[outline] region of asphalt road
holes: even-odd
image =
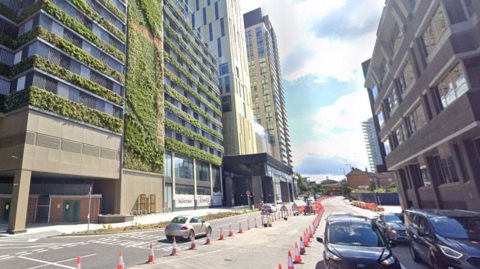
[[[178,256],[170,256],[172,244],[166,241],[163,231],[152,231],[124,234],[96,236],[41,238],[31,238],[25,237],[0,239],[0,268],[16,269],[53,268],[76,268],[76,256],[82,256],[82,268],[115,268],[118,264],[118,252],[122,250],[125,267],[139,269],[173,268],[278,268],[279,263],[284,268],[288,268],[288,250],[294,255],[295,251],[294,246],[295,242],[299,243],[299,238],[303,231],[314,220],[314,215],[291,217],[286,221],[282,219],[273,223],[273,227],[265,228],[260,226],[260,216],[259,212],[210,222],[213,227],[212,243],[204,246],[205,238],[196,238],[197,250],[189,250],[190,242],[178,242]],[[302,256],[303,263],[295,265],[295,268],[324,268],[322,259],[323,245],[312,240],[311,246],[306,248],[307,254]],[[370,215],[375,213],[348,205],[339,198],[324,200],[325,211],[325,217],[332,212],[352,212],[356,214]],[[399,246],[393,251],[401,261],[405,268],[420,269],[429,267],[415,263],[411,260],[407,246]],[[148,258],[149,244],[153,242],[156,262],[152,265],[144,265]],[[224,229],[225,240],[218,241],[220,226]],[[324,228],[324,222],[322,220],[316,236],[322,236]],[[228,224],[232,225],[234,236],[228,237]],[[238,222],[242,222],[243,234],[238,233]],[[257,217],[258,228],[254,228],[254,217]],[[251,231],[247,229],[247,219],[250,220]]]

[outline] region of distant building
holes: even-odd
[[[364,190],[371,191],[371,183],[372,181],[376,183],[377,187],[385,188],[389,187],[391,183],[396,183],[394,173],[390,172],[378,173],[371,173],[367,171],[363,171],[357,168],[352,168],[351,172],[347,174],[347,178],[348,186],[354,189],[360,190]]]
[[[370,167],[371,172],[377,172],[377,165],[382,165],[383,163],[382,159],[379,145],[379,141],[377,135],[373,118],[371,118],[366,121],[362,123],[362,127],[368,156]]]
[[[338,194],[342,194],[343,192],[342,184],[339,182],[335,180],[332,180],[328,179],[324,181],[320,183],[320,184],[326,192],[331,194],[334,195]]]

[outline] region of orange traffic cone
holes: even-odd
[[[232,233],[231,225],[229,225],[229,232],[228,236],[233,236],[233,231]]]
[[[205,244],[210,244],[211,243],[209,230],[207,230],[206,236],[206,240]]]
[[[119,256],[119,263],[118,261],[117,269],[124,269],[124,265],[123,260],[122,252],[120,249]]]
[[[191,250],[195,250],[196,246],[195,241],[195,237],[192,237],[191,244],[190,250],[191,248]]]
[[[306,228],[305,234],[308,236],[306,237],[308,242],[312,241],[311,240],[309,236],[308,235],[308,228]],[[308,245],[307,244],[307,246],[308,246]]]
[[[147,263],[152,264],[150,263],[154,263],[155,258],[154,257],[153,245],[152,243],[150,244],[149,257]]]
[[[288,251],[288,269],[294,269],[292,258],[291,253],[292,252]]]
[[[313,238],[313,234],[312,231],[310,224],[309,227],[309,237],[312,238]]]
[[[301,263],[302,261],[301,256],[300,258],[300,254],[297,243],[295,241],[295,258],[294,263]]]
[[[81,269],[81,257],[79,256],[77,256],[76,265],[76,269]]]
[[[279,265],[279,269],[282,269],[282,267],[280,263]]]
[[[250,230],[249,219],[247,219],[247,230]]]
[[[302,255],[306,254],[306,252],[302,237],[301,235],[300,238],[300,254]]]
[[[306,234],[304,231],[303,235],[303,239],[305,247],[309,247],[309,243],[308,243]]]
[[[174,256],[178,255],[177,254],[177,249],[176,240],[174,236],[173,239],[173,246],[171,255]]]
[[[255,217],[255,228],[257,228],[257,219]]]
[[[221,226],[220,228],[220,235],[219,240],[224,240],[223,231]]]
[[[239,232],[237,233],[243,233],[243,231],[241,227],[241,222],[239,222]]]

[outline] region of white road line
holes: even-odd
[[[30,269],[39,268],[50,265],[48,264],[44,264],[46,265],[35,266],[37,267],[31,267],[27,269]],[[74,260],[76,260],[76,256],[75,258],[70,259],[57,262],[55,263],[60,263],[69,261]],[[79,257],[84,258],[97,255],[98,254],[91,254],[89,255],[81,256]]]
[[[21,252],[15,253],[15,255],[22,255],[31,254],[31,252],[25,251]]]
[[[0,260],[4,260],[12,258],[14,258],[14,256],[8,256],[6,257],[0,258]]]
[[[71,269],[76,269],[73,267],[67,266],[55,263],[45,261],[31,258],[26,257],[22,256],[19,256],[21,257],[17,257],[19,258],[33,261],[43,263],[49,265],[57,266],[59,267]],[[37,267],[32,267],[28,269],[36,268]]]

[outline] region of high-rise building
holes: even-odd
[[[368,156],[370,167],[370,172],[377,173],[377,165],[383,164],[379,146],[377,135],[375,128],[374,122],[372,117],[366,121],[362,123],[362,128],[365,140],[366,148]]]
[[[0,5],[0,192],[0,220],[9,222],[9,233],[25,232],[25,223],[56,222],[87,222],[88,192],[92,193],[91,222],[98,222],[98,214],[118,213],[125,214],[148,213],[208,207],[222,204],[221,167],[223,152],[222,119],[217,60],[190,25],[190,14],[185,13],[185,3],[174,0],[154,1],[130,1],[116,0],[88,0],[84,2],[69,0],[1,0]]]
[[[478,19],[480,15],[480,2],[467,0],[441,0],[424,1],[387,1],[378,27],[376,43],[366,78],[365,85],[368,89],[372,107],[379,124],[379,135],[386,153],[385,160],[388,170],[396,172],[399,195],[404,208],[466,209],[480,211],[480,128],[478,123],[480,119],[479,94],[477,90],[480,86],[480,42],[477,38],[480,34]]]
[[[202,37],[207,41],[207,45],[214,53],[218,57],[219,71],[218,77],[221,95],[223,118],[222,116],[225,153],[226,156],[253,154],[257,152],[251,96],[250,92],[247,57],[245,49],[245,39],[243,33],[243,19],[238,0],[191,0],[185,2],[190,6],[188,10],[192,28],[196,31],[197,35]]]
[[[258,122],[264,126],[268,132],[268,139],[273,149],[269,154],[276,158],[288,166],[292,167],[292,160],[290,139],[285,101],[277,40],[275,32],[268,16],[263,16],[260,8],[259,8],[244,14],[246,47],[248,58],[248,64],[250,79],[250,84],[252,95],[253,110]]]

